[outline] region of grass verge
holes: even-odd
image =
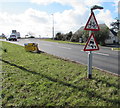
[[[48,39],[41,39],[41,40],[53,42],[61,43],[72,44],[85,45],[86,43],[75,42],[65,41],[56,40]]]
[[[120,103],[119,92],[120,94],[119,85],[119,77],[108,74],[95,69],[93,69],[93,79],[89,80],[90,79],[86,79],[87,67],[83,65],[60,59],[53,56],[45,53],[41,53],[39,54],[35,53],[25,52],[25,49],[21,46],[5,42],[2,42],[2,47],[8,51],[6,52],[0,50],[2,53],[2,58],[0,58],[0,61],[2,61],[2,89],[1,93],[2,101],[2,105],[3,107],[8,106],[18,106],[22,107],[27,106],[70,106],[74,107],[81,106],[113,106],[117,107]]]
[[[120,51],[120,48],[112,48],[112,50],[116,51]]]

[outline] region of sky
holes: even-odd
[[[109,28],[111,22],[115,21],[115,18],[119,18],[117,17],[120,16],[120,9],[118,9],[118,3],[120,0],[0,0],[0,34],[4,33],[5,35],[9,36],[12,30],[16,30],[21,33],[21,37],[25,37],[29,32],[37,37],[41,36],[42,37],[52,37],[52,33],[53,21],[54,19],[54,24],[55,34],[59,32],[63,33],[67,33],[71,31],[74,33],[76,31],[82,26],[85,26],[88,19],[90,15],[90,8],[94,5],[98,5],[104,7],[104,9],[102,10],[94,10],[95,16],[98,23],[98,24],[102,24],[105,23]]]

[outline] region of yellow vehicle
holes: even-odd
[[[38,52],[39,50],[38,48],[38,44],[34,43],[25,43],[24,46],[25,46],[25,50],[31,52]]]

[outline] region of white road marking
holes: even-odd
[[[56,46],[60,48],[69,49],[69,50],[72,49],[68,47]],[[47,44],[43,44],[41,45],[48,46],[52,46],[54,45]]]
[[[96,52],[93,52],[93,54],[103,55],[104,56],[111,56],[108,54]],[[83,52],[86,52],[82,50],[80,50]],[[86,51],[87,54],[89,51]]]
[[[47,44],[43,44],[41,45],[48,46],[52,46],[54,45]]]
[[[60,48],[69,49],[70,50],[72,48],[67,47],[57,46]]]
[[[94,52],[92,53],[102,55],[106,56],[109,56],[109,54],[102,53]]]

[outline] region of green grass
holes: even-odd
[[[120,48],[112,48],[112,50],[116,51],[120,51]]]
[[[6,37],[0,37],[0,39],[6,39]]]
[[[2,58],[0,58],[0,61],[2,61],[2,89],[1,93],[2,101],[2,105],[3,107],[8,106],[22,106],[20,107],[29,106],[70,106],[74,107],[81,106],[113,106],[117,107],[120,103],[119,95],[120,91],[118,87],[119,77],[111,75],[95,69],[93,69],[93,78],[91,79],[86,79],[87,70],[86,66],[68,61],[66,61],[45,53],[39,53],[41,54],[26,52],[25,51],[24,47],[9,43],[3,42],[2,43],[2,47],[3,49],[7,49],[7,53],[0,49],[0,51],[2,54]]]
[[[66,41],[58,40],[46,39],[41,39],[41,40],[53,42],[61,43],[72,44],[85,45],[86,43],[74,42]]]

